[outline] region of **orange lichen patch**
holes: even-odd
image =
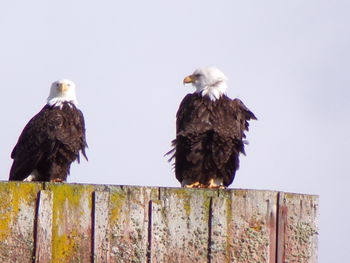
[[[249,223],[249,227],[257,232],[260,232],[262,229],[263,224],[264,226],[264,222],[262,221],[258,221],[254,219]]]

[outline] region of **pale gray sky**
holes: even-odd
[[[241,167],[232,186],[236,188],[265,189],[316,194],[321,195],[320,263],[343,262],[347,259],[350,214],[348,200],[349,173],[348,164],[350,141],[350,73],[350,28],[350,1],[301,0],[289,1],[199,1],[122,1],[16,1],[0,2],[0,44],[1,102],[0,179],[7,180],[11,163],[10,154],[26,122],[45,105],[51,82],[61,78],[68,78],[76,82],[78,100],[86,119],[89,163],[73,164],[68,182],[166,186],[179,186],[170,165],[162,155],[170,149],[170,141],[175,137],[175,115],[180,101],[191,89],[182,85],[183,77],[198,67],[217,66],[229,77],[229,96],[241,98],[260,120],[252,123],[248,137],[247,156],[241,158]]]

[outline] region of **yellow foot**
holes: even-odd
[[[223,184],[222,179],[210,179],[209,184],[208,183],[207,188],[216,189],[226,189],[226,188]]]
[[[222,185],[218,186],[209,186],[206,188],[215,189],[224,189],[228,188]]]
[[[62,182],[63,182],[63,180],[58,178],[56,178],[49,181],[53,182],[57,182],[55,183]]]
[[[188,188],[202,188],[219,189],[226,189],[226,188],[223,184],[221,179],[211,179],[208,184],[203,184],[197,181],[197,182],[191,184],[187,184],[183,185],[183,187]]]
[[[186,185],[183,187],[188,188],[200,188],[202,184],[198,183],[200,182],[197,182],[193,183],[189,185]]]

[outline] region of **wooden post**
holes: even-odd
[[[318,223],[318,196],[271,191],[251,190],[220,190],[198,189],[142,187],[126,186],[36,183],[0,182],[0,262],[41,263],[52,262],[69,263],[81,262],[88,263],[141,262],[150,263],[171,262],[189,263],[196,262],[219,263],[231,262],[244,263],[317,263]]]
[[[149,207],[149,203],[151,199],[157,198],[158,189],[149,187],[126,187],[110,186],[107,193],[94,193],[101,197],[100,201],[96,197],[95,210],[95,237],[98,237],[95,243],[95,262],[121,263],[136,262],[147,262],[148,246]],[[105,209],[102,214],[98,214],[101,209]],[[110,201],[107,203],[103,203],[102,200]]]
[[[109,251],[110,251],[109,240],[109,229],[108,231],[109,223],[109,213],[108,209],[110,201],[110,194],[106,191],[100,192],[96,191],[98,192],[94,192],[94,221],[93,232],[94,230],[93,241],[94,263],[99,263],[110,262]]]
[[[277,192],[269,191],[236,190],[232,191],[221,191],[218,197],[213,198],[211,227],[212,231],[211,236],[212,243],[211,262],[265,262],[274,263],[276,252],[276,220],[277,198]]]
[[[51,244],[52,256],[51,262],[54,263],[90,262],[91,262],[92,234],[92,226],[91,222],[92,216],[92,193],[95,187],[87,185],[65,184],[48,184],[46,189],[52,191],[53,195],[52,229],[52,240]]]
[[[24,263],[32,263],[34,252],[34,234],[33,236],[36,210],[36,202],[38,193],[42,187],[42,184],[10,182],[1,182],[0,185],[0,262],[7,263],[19,262]]]
[[[160,200],[152,202],[152,227],[151,231],[152,235],[151,242],[151,262],[182,262],[186,263],[197,262],[206,262],[208,258],[209,223],[211,198],[215,193],[215,191],[204,191],[193,189],[172,189],[160,188]]]
[[[36,234],[36,238],[35,243],[36,241],[35,262],[38,263],[50,263],[52,259],[52,251],[50,245],[52,241],[52,223],[53,201],[53,195],[51,191],[41,190],[39,196],[36,230],[34,233]]]
[[[278,248],[277,252],[278,258],[278,263],[305,263],[303,262],[312,263],[317,263],[318,261],[317,257],[318,233],[318,198],[311,195],[305,195],[285,193],[279,193],[279,200],[278,241],[277,240]]]

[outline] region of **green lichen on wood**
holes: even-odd
[[[159,248],[163,254],[152,253],[158,262],[188,262],[196,259],[199,263],[207,259],[208,247],[208,229],[210,214],[210,199],[218,193],[214,190],[201,189],[173,188],[160,188],[160,196],[161,202],[153,202],[154,208],[151,214],[155,215],[152,221],[152,245]]]
[[[311,252],[310,248],[311,244],[311,240],[315,235],[319,235],[317,231],[313,225],[307,222],[299,222],[295,225],[291,224],[290,226],[289,224],[289,230],[292,234],[288,236],[292,241],[293,247],[290,247],[291,252],[289,253],[295,262],[304,262],[308,260],[311,256]]]
[[[8,183],[1,183],[0,186],[0,242],[5,240],[12,233],[11,228],[16,222],[19,211],[20,213],[21,206],[34,206],[37,198],[37,194],[41,187],[41,184],[27,183],[10,182]],[[33,216],[34,219],[34,213]]]
[[[91,197],[94,187],[89,185],[55,184],[51,184],[47,187],[54,193],[53,206],[52,247],[52,262],[80,262],[81,255],[88,252],[83,250],[81,248],[83,240],[89,238],[80,231],[83,231],[82,226],[86,217],[91,217],[92,198]],[[87,202],[87,207],[85,206]]]
[[[214,196],[216,192],[215,190],[207,189],[195,189],[181,188],[178,188],[174,189],[170,189],[165,191],[165,196],[173,194],[176,198],[176,200],[181,200],[182,205],[186,215],[189,218],[191,214],[191,207],[193,206],[202,205],[207,213],[205,213],[205,217],[209,220],[210,198]],[[196,202],[199,201],[199,203]]]
[[[231,226],[232,226],[233,219],[232,208],[232,200],[230,192],[226,192],[226,195],[224,196],[226,201],[226,228],[228,232],[226,236],[226,259],[229,260],[228,254],[229,256],[230,254],[230,237],[233,235],[231,234],[233,230]]]
[[[187,217],[189,217],[191,212],[191,198],[193,190],[191,189],[181,188],[179,188],[175,189],[170,189],[172,190],[168,192],[176,195],[176,199],[182,201],[183,208],[185,211]]]
[[[296,196],[301,200],[306,201],[315,201],[315,195],[305,194],[300,194],[290,193],[284,192],[283,195],[284,193],[284,198],[288,200],[295,200]]]
[[[226,240],[229,245],[226,249],[226,254],[229,258],[229,262],[267,262],[269,255],[270,236],[269,227],[266,222],[268,213],[266,215],[266,202],[262,202],[269,200],[264,191],[254,192],[240,189],[238,190],[231,191],[231,198],[227,197],[221,197],[226,200],[226,215],[228,224],[227,227],[228,231]]]
[[[204,211],[204,219],[206,223],[207,221],[209,225],[210,217],[210,212],[211,196],[209,196],[205,195],[205,198],[203,203]]]
[[[267,233],[265,229],[261,225],[257,227],[257,224],[253,224],[255,225],[251,227],[247,227],[241,231],[239,238],[233,240],[233,246],[231,252],[233,256],[235,262],[266,262],[268,258],[266,246],[267,248],[269,245],[269,241]]]
[[[211,206],[210,208],[211,202],[211,200],[215,195],[216,197],[221,190],[203,189],[198,190],[201,191],[202,191],[202,196],[204,211],[204,219],[206,223],[207,221],[209,225],[210,217],[211,216],[210,214]]]
[[[240,189],[236,189],[233,191],[233,195],[236,197],[239,197],[246,198],[248,191],[249,190]]]
[[[35,211],[35,206],[38,193],[42,186],[40,183],[4,182],[0,184],[0,262],[17,262],[17,260],[23,262],[29,262],[34,246],[34,239],[33,230]]]
[[[111,253],[111,258],[115,259],[118,262],[124,263],[129,262],[145,262],[146,260],[147,249],[148,217],[149,202],[152,197],[157,199],[158,189],[154,188],[138,187],[133,187],[128,186],[121,188],[111,188],[110,199],[110,206],[109,217],[111,233],[110,239]]]
[[[123,206],[126,202],[127,197],[124,191],[123,191],[119,189],[117,190],[111,191],[110,196],[110,216],[109,216],[111,224],[115,224],[119,220],[121,211],[122,211]]]
[[[315,256],[317,244],[317,215],[318,197],[313,195],[299,194],[284,193],[283,197],[283,205],[288,216],[285,223],[286,227],[285,255],[286,260],[293,262],[307,262],[316,260]]]
[[[207,258],[208,226],[211,220],[210,213],[211,198],[218,196],[220,202],[216,203],[226,211],[221,211],[219,223],[224,225],[212,233],[212,238],[218,237],[218,241],[210,248],[218,254],[222,253],[226,255],[225,259],[240,262],[267,262],[269,254],[269,232],[264,207],[266,203],[261,201],[267,199],[261,195],[256,195],[247,190],[176,189],[161,188],[160,192],[161,200],[158,200],[158,188],[150,189],[146,187],[128,187],[61,184],[46,184],[48,190],[53,192],[52,262],[87,262],[86,257],[91,257],[91,226],[92,192],[98,188],[109,192],[108,211],[110,256],[122,262],[145,262],[147,247],[140,240],[147,237],[148,223],[148,204],[151,199],[155,210],[151,213],[159,218],[159,223],[152,221],[152,234],[158,233],[159,242],[169,250],[174,249],[174,253],[180,253],[184,259],[188,254],[193,258]],[[28,238],[28,233],[18,228],[19,222],[34,220],[35,206],[38,192],[41,188],[41,184],[25,183],[2,183],[0,187],[0,261],[9,258],[13,253],[5,242],[11,242],[26,249],[16,248],[16,254],[29,250],[29,259],[32,255],[34,233]],[[293,224],[286,226],[288,237],[296,248],[285,247],[290,251],[288,258],[292,262],[307,262],[314,251],[310,247],[313,243],[317,230],[313,222],[309,220],[303,220],[295,222],[301,212],[311,217],[315,215],[317,211],[308,209],[315,206],[314,196],[298,195],[301,201],[297,199],[295,210],[289,209],[288,220]],[[295,198],[296,194],[286,194],[283,200],[288,206],[291,198]],[[18,233],[24,237],[14,235],[11,231]],[[177,229],[181,229],[178,241]],[[176,244],[171,241],[172,237],[176,240]],[[258,211],[251,214],[251,209]],[[177,260],[175,256],[168,259]],[[16,224],[16,231],[12,229]],[[33,219],[30,217],[33,210]]]

